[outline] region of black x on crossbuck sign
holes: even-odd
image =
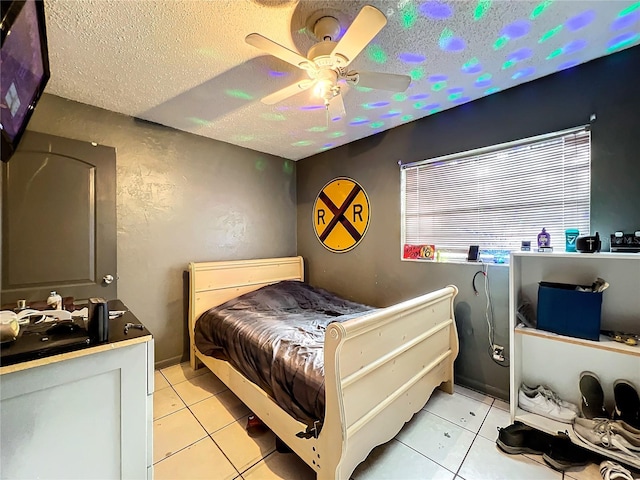
[[[326,184],[319,193],[314,204],[313,216],[314,230],[318,239],[328,250],[338,253],[346,252],[354,248],[363,238],[368,227],[370,214],[368,198],[365,191],[355,180],[344,177],[339,177]]]

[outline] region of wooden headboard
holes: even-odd
[[[190,348],[194,349],[193,331],[197,320],[202,313],[231,299],[270,284],[285,280],[304,280],[304,269],[303,258],[298,256],[266,259],[189,263],[189,270],[190,275],[189,318]]]

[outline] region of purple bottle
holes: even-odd
[[[547,233],[545,228],[543,226],[542,232],[539,233],[537,237],[538,248],[547,247],[551,246],[550,245],[550,235]]]

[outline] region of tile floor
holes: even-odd
[[[214,479],[265,480],[269,479],[312,480],[315,473],[294,454],[281,454],[275,451],[275,437],[271,431],[251,438],[245,431],[246,420],[250,412],[206,367],[194,372],[187,362],[155,371],[153,463],[155,480]],[[414,416],[393,440],[373,450],[369,456],[352,474],[352,480],[388,479],[507,480],[519,479],[588,480],[601,480],[597,465],[593,464],[563,474],[547,467],[539,455],[505,455],[495,445],[498,429],[511,423],[507,403],[457,385],[453,396],[437,390],[423,409]]]

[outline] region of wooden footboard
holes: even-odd
[[[442,384],[445,391],[453,393],[453,364],[458,352],[458,341],[454,319],[453,301],[458,289],[453,286],[341,323],[331,323],[325,335],[325,384],[326,408],[324,424],[318,437],[300,438],[297,434],[305,431],[306,426],[288,415],[265,392],[247,379],[228,363],[201,354],[193,343],[193,329],[197,318],[205,311],[230,299],[268,284],[287,279],[303,280],[303,263],[301,257],[258,260],[197,263],[190,263],[190,302],[191,362],[195,369],[199,358],[257,415],[316,472],[319,479],[346,479],[374,447],[392,439],[412,416],[423,407],[435,388]]]

